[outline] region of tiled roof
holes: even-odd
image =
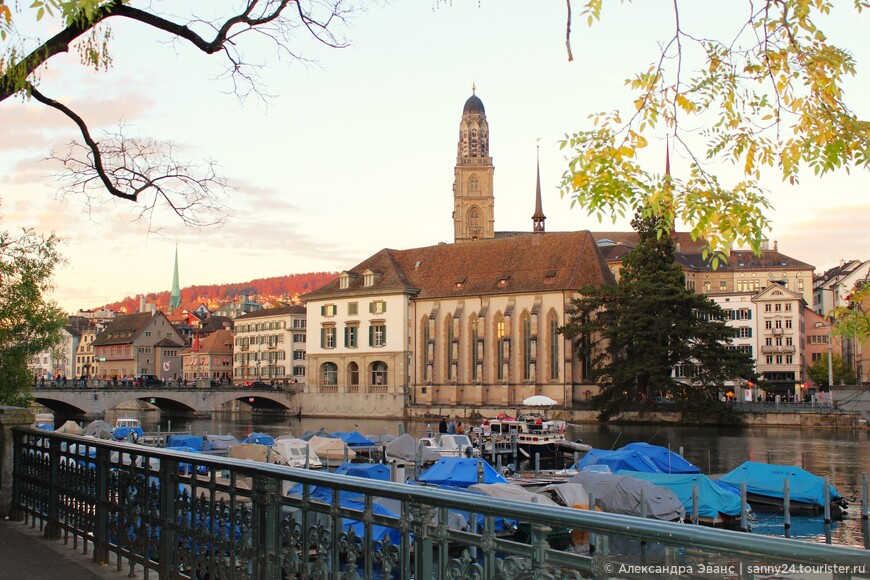
[[[211,315],[203,321],[201,327],[201,331],[205,333],[209,333],[227,328],[232,329],[233,327],[233,319],[225,316],[215,315]]]
[[[229,330],[221,329],[213,332],[204,338],[200,340],[199,347],[199,352],[215,354],[231,354],[233,351],[233,345],[234,335]],[[194,352],[190,349],[186,349],[183,353],[189,353]]]
[[[584,285],[615,282],[589,231],[574,232],[549,232],[537,235],[531,233],[507,237],[431,246],[407,250],[383,249],[347,272],[351,275],[347,289],[340,288],[341,279],[335,280],[303,297],[307,300],[343,296],[408,293],[422,299],[460,297],[470,295],[491,295],[575,290]],[[373,285],[366,287],[365,281],[367,271],[374,273]]]
[[[790,257],[775,250],[763,250],[761,257],[749,250],[732,250],[725,264],[719,264],[715,271],[742,271],[783,269],[788,270],[812,270],[813,266]],[[620,261],[639,243],[638,232],[594,232],[593,235],[598,243],[605,260],[610,263]],[[707,242],[692,241],[689,233],[677,231],[677,239],[681,249],[675,253],[675,261],[686,270],[699,271],[713,271],[710,258],[705,258],[702,253]]]
[[[843,260],[840,264],[825,271],[824,273],[817,275],[815,279],[818,285],[823,285],[828,282],[839,279],[848,275],[861,266],[862,262],[859,260],[853,260]]]
[[[158,347],[178,347],[185,346],[184,343],[179,343],[167,337],[160,340],[151,346]]]
[[[151,321],[152,313],[148,312],[139,313],[116,316],[107,326],[105,330],[96,337],[92,344],[94,346],[100,346],[126,344],[132,343],[135,336]]]
[[[285,315],[291,314],[301,315],[305,315],[306,311],[306,307],[301,305],[292,305],[288,306],[283,306],[275,308],[257,310],[257,311],[247,313],[241,316],[236,319],[244,322],[250,319],[255,318]]]
[[[625,232],[591,232],[597,242],[604,240],[609,240],[617,244],[623,244],[632,247],[636,246],[639,241],[639,236],[637,232],[633,231],[627,231]],[[694,240],[689,232],[676,232],[676,240],[681,252],[690,254],[695,253],[701,253],[708,245],[706,240],[701,238]]]

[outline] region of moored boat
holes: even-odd
[[[746,482],[747,502],[755,509],[781,511],[784,507],[785,480],[789,481],[789,508],[791,513],[801,513],[818,514],[824,512],[825,502],[824,479],[797,466],[779,465],[747,461],[730,472],[720,477],[718,481],[729,486],[739,493],[742,483]],[[847,506],[847,502],[834,486],[829,484],[830,517],[841,518]]]
[[[517,453],[524,458],[532,459],[536,456],[548,458],[563,454],[582,453],[588,451],[591,447],[579,441],[569,441],[564,435],[566,425],[564,421],[546,420],[542,415],[522,415],[516,418],[500,416],[494,419],[489,419],[484,422],[480,435],[481,439],[481,453],[485,456],[496,454],[513,454],[515,447]]]

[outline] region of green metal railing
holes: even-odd
[[[517,503],[466,492],[292,468],[19,428],[13,430],[14,450],[13,517],[39,527],[47,537],[64,539],[98,562],[108,562],[113,552],[118,569],[166,578],[276,579],[281,578],[574,578],[724,577],[747,578],[766,576],[830,578],[870,577],[870,553],[861,550],[576,509]],[[564,532],[573,538],[566,550],[553,548],[554,538]]]

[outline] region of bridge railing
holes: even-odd
[[[529,578],[734,576],[745,577],[811,569],[816,578],[844,578],[870,575],[870,554],[861,550],[562,507],[512,502],[471,493],[173,451],[21,428],[14,429],[13,517],[39,527],[47,537],[64,539],[99,562],[107,562],[114,552],[119,570],[152,572],[161,578],[240,578],[244,579],[313,578]],[[554,548],[563,530],[571,540],[567,549]]]
[[[101,378],[75,379],[69,378],[65,380],[52,380],[38,379],[34,381],[33,388],[37,391],[42,389],[61,390],[96,389],[102,390],[161,389],[161,388],[188,389],[266,391],[280,390],[288,392],[302,392],[304,383],[282,380],[273,383],[264,383],[265,386],[248,386],[226,380],[212,380],[206,379],[186,380],[168,379],[158,384],[137,385],[133,379],[105,379]]]

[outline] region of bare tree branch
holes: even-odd
[[[207,55],[222,53],[228,62],[227,73],[233,84],[234,91],[241,99],[251,93],[263,94],[256,75],[257,66],[246,62],[239,45],[240,36],[252,33],[271,39],[280,50],[296,60],[301,57],[290,47],[294,32],[299,29],[320,43],[337,48],[347,45],[333,33],[334,24],[342,24],[353,8],[347,5],[349,0],[245,0],[237,12],[211,22],[194,16],[185,18],[165,16],[129,5],[128,0],[110,0],[88,13],[83,10],[66,15],[65,28],[18,60],[15,49],[0,57],[0,103],[17,94],[24,94],[60,112],[76,124],[85,144],[71,143],[69,153],[50,157],[64,163],[68,173],[60,177],[63,195],[82,194],[89,206],[100,193],[107,192],[115,198],[141,203],[140,218],[150,214],[159,207],[166,206],[188,225],[203,227],[222,223],[223,195],[229,188],[226,180],[218,175],[213,160],[198,164],[178,160],[173,146],[149,139],[125,137],[122,129],[101,141],[93,138],[86,120],[66,105],[48,97],[35,86],[34,72],[56,55],[67,52],[87,34],[113,17],[124,18],[163,32],[196,48]],[[105,65],[106,55],[101,53],[95,58],[85,58],[83,62]],[[95,46],[86,43],[83,50],[89,54]]]

